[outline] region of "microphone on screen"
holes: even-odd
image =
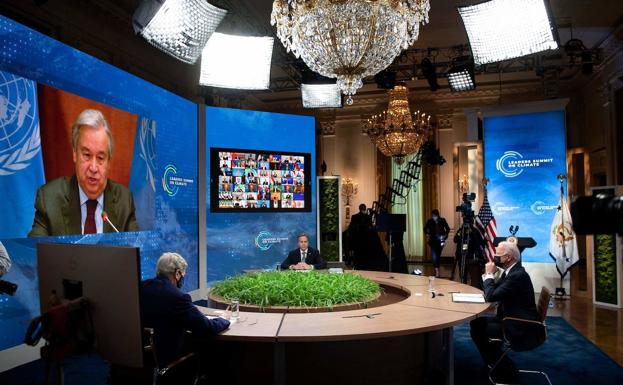
[[[119,233],[118,229],[117,229],[109,219],[107,214],[104,210],[102,213],[102,217],[103,221],[107,222],[115,231],[115,232]]]

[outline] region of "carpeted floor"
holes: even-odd
[[[565,320],[559,317],[547,317],[548,340],[539,348],[531,352],[511,353],[511,357],[519,368],[541,370],[548,372],[553,385],[610,385],[623,383],[623,368],[607,356],[593,344],[569,325]],[[468,323],[455,328],[455,385],[489,385],[485,368],[477,351],[470,338]],[[108,367],[98,356],[82,356],[68,360],[65,369],[65,385],[105,385]],[[44,383],[44,366],[40,360],[0,374],[0,385],[39,385]],[[540,377],[523,375],[521,382],[525,384],[538,385],[547,383]]]
[[[548,317],[546,321],[548,333],[548,340],[538,348],[530,352],[510,353],[511,357],[519,369],[540,370],[548,374],[553,385],[610,385],[623,383],[623,368],[605,354],[595,345],[579,333],[561,317]],[[489,384],[484,364],[470,336],[468,323],[454,328],[455,352],[455,385],[482,385]],[[522,374],[520,382],[524,384],[538,385],[547,383],[543,377],[539,375]]]

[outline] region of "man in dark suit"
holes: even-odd
[[[35,216],[29,236],[48,236],[113,232],[115,227],[118,231],[138,231],[132,194],[127,188],[108,179],[113,147],[112,135],[108,123],[100,111],[87,109],[81,112],[72,128],[73,161],[75,166],[75,174],[70,177],[61,177],[47,183],[38,189],[35,202]],[[102,219],[105,212],[108,220]]]
[[[366,205],[362,203],[359,206],[359,212],[352,216],[348,229],[348,244],[353,253],[351,261],[349,257],[349,261],[356,265],[361,265],[367,259],[367,255],[370,249],[369,245],[370,233],[372,226],[372,220],[370,215],[368,215]]]
[[[533,286],[530,277],[520,263],[520,253],[515,242],[503,241],[496,248],[495,262],[488,262],[485,266],[485,274],[483,278],[484,294],[486,302],[497,302],[497,317],[480,317],[470,322],[471,336],[486,364],[491,366],[497,362],[502,354],[501,342],[489,341],[489,339],[503,339],[503,334],[501,321],[506,317],[512,317],[533,320],[539,319],[535,303]],[[495,382],[512,383],[518,374],[517,370],[511,360],[506,356],[497,366],[492,375]],[[518,325],[506,330],[507,335],[511,334],[514,338],[528,339],[535,338],[528,329],[522,329]],[[501,276],[497,281],[495,278],[496,274],[501,272]]]
[[[326,263],[322,258],[318,250],[309,247],[309,235],[303,233],[298,236],[298,248],[289,252],[287,258],[282,262],[281,267],[282,270],[290,269],[293,270],[299,270],[322,269],[326,268]]]
[[[439,273],[441,252],[446,239],[450,230],[447,222],[444,217],[440,217],[439,210],[435,209],[432,212],[432,217],[425,223],[424,231],[428,238],[428,244],[431,248],[433,264],[435,271],[435,276],[439,278]]]
[[[209,319],[200,312],[191,301],[191,297],[180,290],[182,286],[187,264],[183,257],[175,253],[164,253],[159,259],[156,266],[157,274],[155,278],[142,281],[140,287],[140,308],[143,327],[154,329],[154,342],[157,354],[158,366],[163,368],[189,351],[188,342],[185,337],[187,331],[192,332],[192,339],[199,348],[206,339],[221,332],[229,327],[230,322],[221,318]]]

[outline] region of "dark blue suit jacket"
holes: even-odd
[[[314,269],[324,269],[327,265],[320,255],[319,251],[308,246],[305,262],[306,263],[314,266]],[[287,270],[290,265],[295,265],[301,262],[301,252],[299,248],[290,251],[287,258],[282,262],[281,267],[282,270]]]
[[[533,286],[530,277],[522,266],[518,263],[511,269],[507,275],[496,283],[493,279],[487,279],[483,282],[484,290],[484,295],[487,302],[498,302],[497,316],[499,320],[510,317],[532,320],[536,320],[539,318],[535,303],[535,296]],[[505,336],[512,341],[519,342],[526,344],[535,344],[542,335],[535,328],[533,324],[517,322],[507,322],[505,325]]]
[[[189,295],[182,292],[169,281],[167,277],[160,276],[140,282],[140,301],[142,326],[154,329],[154,343],[159,367],[163,367],[184,355],[184,339],[186,331],[193,332],[193,339],[200,340],[215,335],[229,327],[229,321],[220,318],[208,319],[195,307]]]

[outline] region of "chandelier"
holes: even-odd
[[[382,153],[387,156],[393,157],[397,164],[402,164],[406,156],[415,153],[427,141],[431,128],[430,116],[418,111],[411,115],[407,94],[407,87],[403,85],[396,85],[393,89],[388,91],[389,104],[386,110],[364,121],[362,131],[368,135]]]
[[[363,84],[362,78],[374,75],[389,66],[402,50],[411,46],[418,37],[420,23],[428,23],[429,0],[274,0],[271,16],[271,25],[276,25],[278,37],[282,42],[287,51],[292,51],[297,58],[301,57],[310,69],[324,76],[337,79],[337,84],[342,93],[347,95],[346,104],[352,105],[352,97]]]

